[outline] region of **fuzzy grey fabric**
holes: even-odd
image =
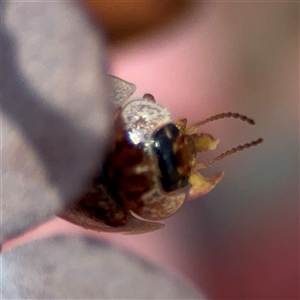
[[[91,175],[100,167],[111,125],[112,106],[108,99],[108,91],[104,69],[105,61],[101,35],[80,6],[71,2],[12,2],[4,2],[0,0],[1,12],[1,75],[2,161],[1,170],[2,174],[2,240],[14,237],[46,220],[66,207],[70,202],[75,200]]]
[[[105,242],[81,236],[57,236],[48,239],[35,241],[16,248],[9,252],[3,254],[3,299],[134,299],[205,299],[202,295],[191,286],[148,262],[134,255],[121,250]]]

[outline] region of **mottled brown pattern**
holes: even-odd
[[[78,202],[67,210],[61,217],[83,227],[90,228],[90,221],[94,221],[114,228],[123,227],[127,225],[130,214],[121,201],[117,201],[114,196],[110,192],[105,178],[102,175],[95,178]],[[117,108],[115,115],[115,135],[117,140],[122,139],[122,135],[124,131],[123,123],[120,114],[121,110]],[[113,141],[111,145],[111,151],[122,152],[122,148],[118,148],[116,141]],[[104,231],[106,231],[104,226],[99,225],[100,228],[104,227]]]
[[[108,178],[111,187],[126,206],[126,208],[136,212],[144,205],[141,199],[142,195],[151,189],[153,183],[152,179],[154,175],[150,168],[147,167],[152,163],[142,146],[140,147],[132,144],[128,138],[128,133],[124,130],[118,133],[115,145],[109,155],[106,163]]]
[[[117,110],[116,115],[115,130],[115,139],[112,144],[104,167],[104,174],[94,180],[82,198],[73,206],[68,209],[61,217],[78,225],[91,229],[105,231],[118,231],[131,232],[143,232],[150,231],[162,228],[163,224],[154,223],[138,220],[132,216],[129,210],[138,213],[144,204],[140,197],[152,188],[153,184],[152,180],[153,176],[153,171],[147,167],[152,164],[150,159],[142,147],[135,146],[128,140],[128,136],[120,116],[120,110]]]
[[[97,183],[93,185],[79,202],[75,205],[71,207],[60,216],[64,219],[84,228],[104,232],[119,232],[131,234],[139,234],[154,231],[163,228],[163,224],[152,222],[148,222],[143,220],[139,220],[132,216],[125,207],[117,202],[107,190],[105,185]]]
[[[191,162],[192,164],[192,157],[196,156],[191,146],[191,142],[189,141],[189,137],[185,135],[179,135],[176,139],[173,146],[173,150],[177,161],[177,169],[179,174],[186,177],[189,177],[191,173],[192,167]]]
[[[149,192],[143,195],[142,199],[145,204],[144,207],[140,210],[139,215],[145,219],[149,220],[154,221],[162,220],[168,218],[172,215],[177,211],[178,211],[185,201],[188,190],[187,188],[181,189],[171,193],[165,193],[162,189],[158,181],[152,188]]]
[[[121,227],[126,225],[128,217],[128,211],[111,196],[102,181],[95,180],[92,185],[87,191],[77,204],[70,208],[70,210],[77,211],[81,212],[88,217],[95,220],[100,220],[105,224],[109,226],[116,227]]]
[[[129,141],[126,130],[123,134],[119,134],[116,143],[115,150],[111,152],[109,159],[107,161],[109,180],[111,187],[118,195],[126,207],[137,215],[145,219],[155,221],[167,218],[177,211],[183,204],[187,192],[179,191],[179,193],[167,193],[163,191],[160,181],[160,171],[157,164],[156,157],[150,148],[144,149],[145,145],[139,146],[134,145]],[[182,134],[174,140],[174,151],[178,161],[178,170],[181,174],[189,176],[191,171],[191,156],[193,156],[194,150],[188,137]]]

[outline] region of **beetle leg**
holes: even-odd
[[[187,119],[185,118],[181,118],[183,119],[178,120],[176,124],[176,127],[180,130],[178,131],[184,132],[186,128],[187,124]]]
[[[146,100],[156,103],[156,101],[153,95],[148,93],[146,93],[145,95],[144,93],[143,99]]]
[[[216,174],[212,177],[210,178],[206,178],[203,176],[198,172],[193,172],[189,178],[189,182],[192,186],[190,190],[187,198],[188,200],[192,200],[202,196],[206,194],[211,191],[222,178],[224,176],[224,172],[220,172]]]
[[[197,153],[200,152],[204,152],[210,150],[215,150],[218,144],[219,144],[219,140],[215,139],[212,135],[204,133],[200,133],[202,134],[192,134],[188,136],[192,139],[195,146],[195,149]]]

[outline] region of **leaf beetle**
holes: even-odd
[[[253,125],[253,120],[237,113],[221,113],[187,128],[187,119],[180,119],[177,123],[173,122],[170,114],[165,107],[157,103],[151,94],[145,94],[142,99],[130,99],[136,89],[134,85],[116,77],[109,76],[112,88],[111,98],[116,108],[115,116],[115,135],[102,168],[79,201],[64,212],[60,217],[85,228],[99,231],[128,233],[132,234],[149,232],[165,227],[159,221],[168,218],[178,211],[187,199],[194,199],[204,195],[213,189],[223,176],[223,172],[218,173],[208,179],[200,174],[199,170],[209,167],[213,163],[233,153],[256,145],[262,142],[261,138],[254,141],[231,149],[207,162],[197,163],[197,154],[206,151],[215,149],[219,141],[209,134],[198,132],[199,127],[209,122],[223,118],[233,118],[241,120]]]

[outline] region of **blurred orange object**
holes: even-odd
[[[148,32],[152,32],[161,27],[166,25],[184,12],[188,5],[188,2],[183,0],[163,2],[157,0],[149,1],[125,1],[127,2],[119,1],[101,1],[83,0],[83,2],[97,22],[98,22],[107,30],[109,41],[114,42],[125,39],[129,37],[139,36]]]

